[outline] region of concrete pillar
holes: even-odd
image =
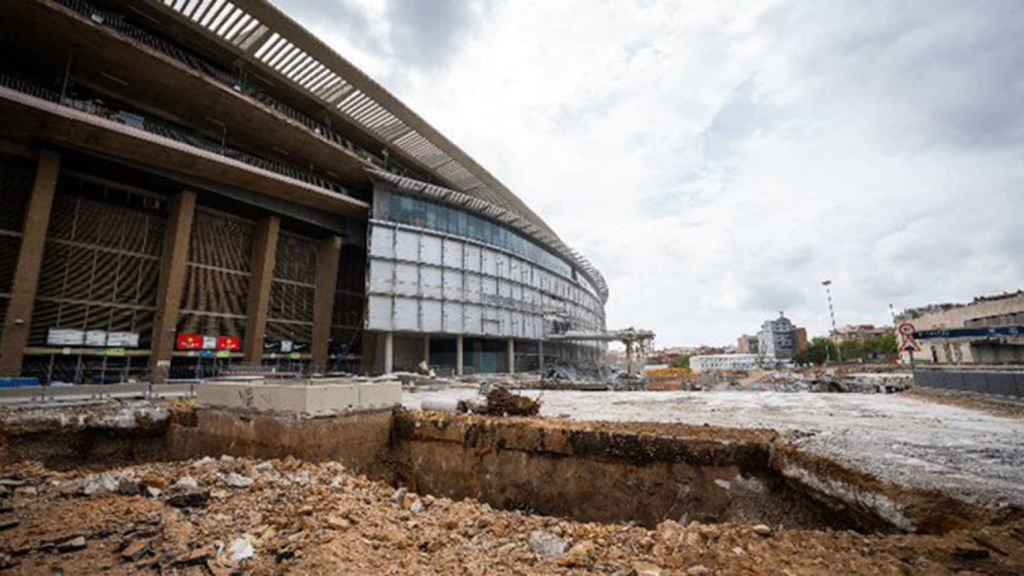
[[[328,358],[330,333],[334,307],[340,257],[342,243],[340,237],[329,237],[321,242],[318,251],[316,289],[312,341],[312,366],[317,370],[325,370],[329,362]]]
[[[185,190],[170,200],[168,208],[169,215],[164,234],[158,284],[158,295],[152,335],[152,342],[149,366],[153,383],[163,383],[167,378],[176,337],[176,330],[183,290],[187,273],[187,263],[196,199],[196,192]]]
[[[391,331],[384,334],[384,374],[391,374],[394,370],[394,335]]]
[[[510,338],[508,341],[507,356],[508,354],[508,374],[515,374],[515,355],[514,340]]]
[[[423,360],[429,369],[430,363],[430,335],[424,335],[423,342]]]
[[[543,379],[545,371],[544,348],[544,343],[543,339],[538,340],[538,353],[539,371]]]
[[[244,358],[246,363],[257,365],[261,363],[268,310],[275,264],[280,222],[278,216],[269,216],[257,223],[252,248],[251,271],[247,307],[247,319],[244,345]]]
[[[21,374],[24,352],[28,339],[34,302],[37,291],[47,232],[60,166],[60,155],[43,150],[39,156],[33,189],[25,212],[20,249],[16,265],[11,295],[0,336],[0,376],[16,377]]]
[[[458,335],[456,339],[456,374],[460,376],[464,374],[464,336]]]

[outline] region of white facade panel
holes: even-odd
[[[469,304],[464,305],[464,329],[466,334],[479,334],[483,333],[482,326],[482,309],[481,305]]]
[[[463,283],[464,273],[458,270],[446,269],[444,275],[443,297],[447,300],[455,300],[459,301],[463,300]]]
[[[442,264],[442,243],[441,238],[424,234],[421,238],[420,255],[420,261],[424,263],[439,266]]]
[[[474,245],[467,244],[464,249],[465,257],[465,270],[479,273],[481,270],[481,248]]]
[[[394,301],[394,315],[393,330],[419,331],[419,313],[418,300],[411,298],[404,298],[396,297]]]
[[[510,273],[509,268],[510,264],[508,256],[502,253],[496,253],[495,257],[496,275],[502,278],[508,278]]]
[[[499,329],[500,335],[510,337],[514,335],[512,321],[512,312],[507,309],[498,309]]]
[[[511,332],[513,336],[521,338],[525,336],[525,332],[523,326],[523,316],[521,313],[512,311],[511,316],[511,321],[512,327]]]
[[[386,258],[394,258],[394,230],[392,229],[379,226],[373,226],[371,230],[370,247],[370,255]]]
[[[497,276],[497,253],[491,250],[484,248],[481,252],[482,270],[484,274],[492,276]]]
[[[435,300],[420,300],[421,314],[421,323],[420,330],[424,332],[438,332],[442,331],[442,302]]]
[[[478,303],[482,302],[482,279],[479,275],[467,272],[464,276],[464,287],[465,300],[469,302]]]
[[[443,303],[443,327],[441,331],[454,334],[460,334],[464,332],[463,311],[463,304],[456,302],[447,301]]]
[[[437,267],[423,265],[420,269],[420,293],[422,297],[440,299],[442,296],[442,269]]]
[[[380,293],[389,294],[393,293],[394,289],[393,277],[394,273],[394,265],[392,262],[379,260],[372,260],[370,267],[370,291],[374,293]]]
[[[484,300],[486,303],[488,301],[487,296],[497,296],[497,279],[492,277],[484,276],[481,282],[482,288],[481,292]]]
[[[459,241],[450,239],[444,239],[443,246],[443,263],[445,267],[462,270],[464,266],[463,243]]]
[[[418,233],[405,230],[396,230],[395,253],[395,257],[400,260],[415,261],[419,261],[419,256],[420,234]]]
[[[419,293],[418,267],[416,264],[404,263],[400,263],[395,264],[395,293],[399,295],[408,296],[415,296]]]
[[[503,298],[511,298],[511,285],[508,281],[500,280],[498,282],[498,295]]]
[[[375,330],[392,330],[392,320],[391,315],[392,309],[390,296],[386,296],[370,295],[368,299],[367,324],[367,328]]]

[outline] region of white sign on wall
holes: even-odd
[[[107,347],[137,348],[139,345],[139,334],[130,332],[115,332],[117,331],[107,333]]]
[[[102,347],[106,346],[107,340],[107,332],[100,330],[90,330],[85,332],[85,346]]]
[[[47,344],[53,346],[81,346],[84,342],[85,338],[85,334],[82,330],[68,329],[61,329],[49,328],[47,335]]]

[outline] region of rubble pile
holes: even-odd
[[[472,500],[458,501],[423,495],[349,474],[339,463],[310,464],[291,459],[259,461],[226,457],[175,463],[144,464],[95,472],[59,472],[31,463],[0,467],[0,574],[325,574],[600,574],[656,576],[714,574],[948,574],[955,573],[1018,574],[1024,571],[1024,521],[936,536],[875,536],[843,531],[785,530],[766,525],[679,523],[667,520],[651,530],[628,524],[595,524],[496,510]]]
[[[908,373],[855,373],[832,369],[824,370],[804,370],[780,369],[751,372],[719,372],[701,373],[692,389],[714,391],[761,391],[784,392],[841,393],[890,393],[901,392],[912,387],[912,376]]]

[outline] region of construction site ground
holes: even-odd
[[[33,461],[3,463],[0,473],[0,574],[460,574],[611,574],[615,576],[855,574],[1024,574],[1024,516],[1014,506],[1024,502],[1024,420],[916,396],[750,392],[523,392],[542,401],[539,418],[455,417],[404,418],[406,434],[424,441],[433,435],[442,440],[462,426],[478,438],[468,456],[490,462],[505,439],[542,439],[633,435],[638,457],[657,452],[657,439],[677,435],[703,454],[713,442],[718,450],[778,443],[780,439],[896,484],[938,489],[997,511],[984,521],[926,535],[732,521],[712,523],[683,518],[646,526],[632,522],[586,522],[540,514],[529,508],[499,510],[472,498],[452,499],[368,479],[337,462],[309,462],[290,458],[267,460],[225,456],[133,463],[114,460],[78,465],[42,465]],[[113,401],[107,405],[5,409],[0,414],[8,432],[47,419],[59,422],[87,422],[94,413],[119,414]],[[406,393],[403,404],[414,410],[424,399],[455,400],[473,396],[472,389]],[[506,429],[505,437],[492,431],[491,443],[479,441],[481,430]],[[147,423],[167,405],[143,406]],[[435,441],[430,450],[451,451]],[[600,502],[602,493],[585,496]]]
[[[754,392],[594,392],[520,391],[541,401],[541,416],[581,421],[652,422],[692,424],[734,428],[772,429],[785,434],[801,449],[840,461],[881,479],[916,488],[937,489],[965,500],[995,506],[1006,504],[1024,506],[1024,418],[993,414],[982,400],[956,400],[950,397],[919,394],[854,394]],[[403,404],[410,409],[418,409],[424,400],[450,402],[475,397],[473,390],[452,389],[403,394]]]

